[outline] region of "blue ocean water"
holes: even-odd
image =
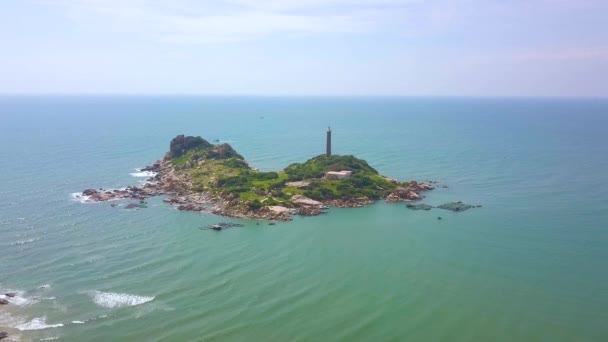
[[[309,340],[570,341],[602,341],[608,339],[608,276],[605,271],[608,250],[608,100],[577,99],[372,98],[121,97],[0,97],[0,260],[0,293],[15,291],[19,294],[0,309],[0,330],[21,341],[55,338],[66,341],[167,340]],[[407,210],[404,204],[379,203],[363,209],[331,209],[327,216],[301,218],[271,226],[242,219],[245,227],[219,232],[202,231],[197,228],[227,219],[211,215],[179,212],[155,198],[148,209],[129,211],[106,203],[82,204],[70,195],[91,187],[120,188],[144,180],[131,174],[165,155],[171,138],[182,133],[228,142],[256,168],[274,171],[324,152],[326,126],[332,126],[334,153],[360,156],[385,175],[402,180],[438,180],[450,187],[430,192],[424,202],[434,205],[457,200],[484,206],[461,213]]]

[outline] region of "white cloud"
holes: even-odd
[[[421,2],[422,0],[290,0],[279,1],[275,0],[233,0],[217,1],[213,3],[188,0],[179,0],[170,2],[154,0],[64,0],[45,1],[65,8],[70,18],[89,29],[104,31],[110,30],[151,35],[163,41],[194,42],[242,40],[279,33],[316,34],[323,33],[359,33],[372,32],[380,28],[388,18],[395,18],[395,11],[407,11],[408,7]]]

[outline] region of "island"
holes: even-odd
[[[140,171],[149,171],[152,176],[145,184],[116,190],[92,189],[84,190],[80,196],[86,202],[101,202],[120,199],[131,199],[139,202],[128,204],[129,208],[145,207],[146,199],[153,196],[165,195],[164,201],[173,205],[180,210],[206,212],[232,217],[288,221],[295,215],[312,216],[322,214],[330,207],[361,207],[382,199],[388,202],[415,201],[423,198],[422,192],[435,189],[431,183],[414,181],[402,182],[381,175],[364,160],[351,155],[331,155],[331,131],[328,130],[327,152],[301,163],[295,163],[278,172],[264,172],[252,168],[241,155],[226,143],[211,143],[200,137],[179,135],[171,140],[169,149],[164,158]]]

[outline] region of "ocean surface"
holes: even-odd
[[[0,97],[0,293],[17,291],[10,304],[0,306],[0,330],[10,333],[9,340],[36,341],[607,341],[608,333],[608,100],[550,99],[371,98]],[[402,204],[379,203],[362,209],[331,209],[327,216],[295,218],[293,222],[272,224],[178,211],[154,197],[146,210],[124,210],[124,202],[81,204],[72,194],[91,187],[119,188],[145,181],[136,170],[163,157],[173,136],[187,134],[228,142],[256,168],[273,171],[323,153],[327,126],[333,127],[333,153],[360,156],[385,175],[402,180],[435,180],[450,186],[429,192],[423,203],[435,205],[454,200],[484,206],[459,213],[440,210],[411,211]],[[244,223],[245,227],[216,232],[198,228],[223,221]]]

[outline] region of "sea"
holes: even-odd
[[[608,341],[608,99],[510,98],[307,97],[0,96],[0,293],[16,292],[0,310],[0,330],[9,333],[8,341],[558,341]],[[333,153],[359,156],[384,175],[401,180],[435,181],[447,186],[428,192],[422,202],[434,206],[453,201],[482,206],[462,212],[409,210],[404,203],[379,203],[363,208],[347,209],[331,208],[327,214],[270,225],[265,221],[231,219],[206,213],[181,212],[157,198],[148,199],[148,208],[127,211],[124,202],[84,203],[75,195],[87,188],[121,188],[147,181],[140,169],[163,157],[172,138],[181,133],[229,143],[258,170],[275,171],[324,153],[327,126],[333,131]],[[245,225],[218,232],[199,229],[222,221]]]

